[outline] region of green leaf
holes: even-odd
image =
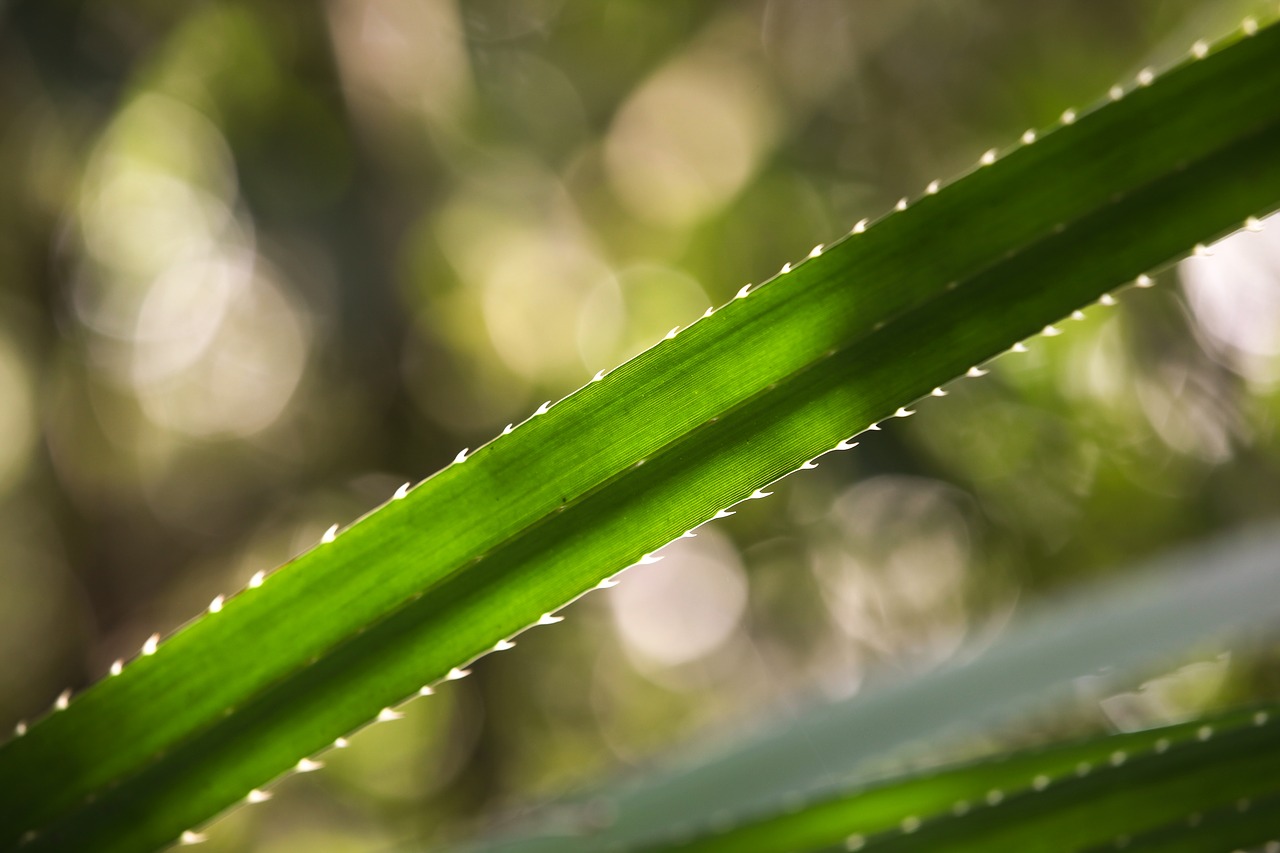
[[[470,849],[508,853],[583,853],[604,849],[687,849],[672,839],[693,838],[689,851],[737,850],[773,853],[809,848],[853,833],[878,831],[924,809],[917,800],[883,824],[829,823],[823,815],[846,815],[843,795],[830,804],[833,781],[842,792],[850,779],[862,779],[868,762],[887,759],[902,749],[1010,721],[1029,708],[1056,700],[1082,677],[1119,687],[1150,673],[1200,642],[1276,623],[1280,610],[1280,527],[1241,532],[1158,558],[1153,563],[1075,592],[1028,615],[970,663],[939,669],[903,683],[866,687],[858,696],[807,711],[717,755],[611,791],[598,785],[584,801],[560,805],[522,834]],[[818,803],[813,819],[793,809],[798,800]],[[974,785],[1009,787],[994,776],[977,774]],[[1032,775],[1051,772],[1043,767],[1021,777],[1017,787],[1026,787]],[[608,813],[607,826],[581,816]],[[713,830],[718,824],[740,827],[731,833]],[[861,799],[850,808],[860,815]]]
[[[1175,841],[1188,850],[1225,850],[1268,841],[1276,832],[1275,816],[1237,825],[1244,814],[1266,815],[1266,800],[1280,795],[1280,779],[1271,771],[1280,755],[1279,707],[1268,706],[1153,730],[1095,738],[1083,742],[1021,752],[989,760],[882,781],[793,808],[787,813],[692,840],[645,849],[687,853],[766,853],[849,850],[1050,851],[1145,846]],[[1192,828],[1195,841],[1183,836]]]
[[[428,683],[434,683],[660,546],[948,381],[1112,289],[1274,207],[1280,198],[1280,31],[1273,26],[1208,54],[1054,131],[824,251],[614,371],[361,520],[199,620],[0,748],[0,787],[24,794],[0,802],[0,847],[27,840],[26,849],[144,850],[168,843]]]

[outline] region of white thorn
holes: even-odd
[[[1257,21],[1253,16],[1243,18],[1241,28],[1245,35],[1250,36],[1255,35],[1258,30],[1258,25]]]
[[[824,248],[824,244],[816,244],[813,248],[808,255],[809,258],[815,258],[821,255]]]
[[[936,397],[943,397],[947,396],[948,392],[939,387],[935,387],[930,393],[931,396]]]
[[[739,299],[746,297],[749,293],[752,285],[749,283],[742,286],[736,294],[734,298]]]
[[[1011,347],[1010,351],[1014,353],[1024,353],[1028,352],[1028,348],[1026,346],[1023,342],[1017,342]]]
[[[1118,85],[1113,85],[1108,92],[1109,98],[1113,101],[1118,101],[1123,97],[1124,91],[1122,87]]]
[[[868,219],[865,218],[860,220],[854,225],[851,233],[857,234],[864,233],[869,223]]]
[[[1037,135],[1034,129],[1028,129],[1021,135],[1021,141],[1025,144],[1030,144],[1036,141]]]
[[[307,758],[301,758],[294,768],[299,773],[303,773],[312,772],[319,769],[324,766],[323,762]]]
[[[851,439],[845,439],[838,443],[835,448],[836,450],[845,451],[850,450],[858,446],[859,442],[854,441]]]
[[[908,205],[908,199],[905,197],[899,199],[895,206],[895,209],[900,212],[906,210]]]
[[[445,680],[450,681],[460,680],[470,674],[470,670],[457,667],[453,667],[445,676]]]
[[[612,578],[604,578],[596,586],[597,589],[608,589],[617,586],[619,582]]]
[[[1082,321],[1086,319],[1086,316],[1082,310],[1076,309],[1071,313],[1070,318],[1076,321]]]
[[[965,376],[971,378],[977,378],[985,375],[989,372],[976,366],[972,366],[966,373]]]
[[[534,413],[535,416],[544,414],[548,412],[551,405],[551,401],[549,400],[541,404]]]
[[[815,459],[810,459],[801,465],[798,470],[810,470],[815,469],[819,466]]]
[[[454,460],[454,464],[461,463],[466,461],[468,457],[468,448],[464,448],[459,451]]]
[[[386,722],[401,719],[403,714],[389,707],[384,707],[378,714],[376,718],[376,722]]]
[[[1209,53],[1209,46],[1204,40],[1198,40],[1191,46],[1191,52],[1194,57],[1198,59],[1204,58]]]
[[[787,274],[792,270],[792,266],[790,262],[785,262],[780,269],[779,275]]]
[[[68,708],[72,693],[70,689],[64,689],[55,700],[54,709],[60,711]]]
[[[659,562],[663,559],[663,555],[657,555],[650,553],[649,554],[645,554],[637,561],[636,565],[651,565]]]
[[[1075,110],[1069,108],[1062,113],[1060,117],[1061,123],[1065,125],[1069,125],[1074,123],[1077,117],[1077,114]]]
[[[333,743],[333,747],[337,749],[343,749],[347,748],[349,744],[348,740],[344,737],[337,737]]]
[[[1142,288],[1150,288],[1154,283],[1150,276],[1141,273],[1135,280],[1135,286]]]
[[[1050,785],[1051,779],[1046,775],[1041,774],[1034,777],[1032,785],[1035,791],[1043,791]]]
[[[515,647],[515,641],[504,639],[497,642],[493,647],[493,651],[498,652],[508,650]]]
[[[913,410],[909,410],[904,407],[899,407],[893,416],[899,418],[903,418],[911,416],[914,412]]]
[[[599,382],[604,378],[605,374],[605,370],[601,369],[594,374],[591,381],[594,382]]]
[[[265,580],[265,571],[259,571],[252,575],[247,585],[250,588],[257,588],[262,586]]]
[[[117,676],[121,674],[123,669],[123,660],[118,659],[112,663],[109,671],[111,676]]]
[[[926,187],[925,193],[931,195],[937,193],[940,188],[940,181],[936,180],[932,180]]]
[[[748,499],[762,499],[770,496],[774,493],[758,489],[750,495]]]
[[[410,482],[406,482],[399,486],[393,494],[392,500],[399,500],[405,498],[409,491],[411,485]]]
[[[1052,337],[1062,334],[1061,330],[1051,325],[1050,325],[1043,328],[1042,334],[1047,337]]]
[[[980,163],[983,165],[991,165],[996,161],[998,154],[997,149],[989,149],[983,153],[980,158]]]
[[[22,737],[27,733],[28,727],[27,722],[19,720],[14,727],[14,732],[16,737]]]
[[[206,839],[206,835],[190,830],[186,830],[181,833],[180,838],[180,843],[184,845],[193,845],[203,843]]]
[[[1261,223],[1257,217],[1251,216],[1245,220],[1245,227],[1248,231],[1255,232],[1259,232],[1263,229]]]
[[[160,637],[159,634],[152,634],[144,643],[141,649],[141,653],[148,656],[154,654],[157,650]]]
[[[1204,244],[1199,244],[1199,243],[1194,246],[1192,254],[1196,257],[1206,257],[1212,254],[1206,247]]]
[[[1099,299],[1099,303],[1104,306],[1108,306],[1109,307],[1117,305],[1117,299],[1110,293],[1104,293]]]
[[[1210,739],[1213,734],[1213,730],[1212,726],[1205,725],[1200,727],[1197,731],[1197,739],[1202,742]]]
[[[714,312],[714,306],[709,306],[706,310],[702,316],[705,318],[712,316]]]
[[[670,340],[674,338],[678,332],[681,327],[677,325],[668,332],[665,337],[666,340]]]
[[[329,527],[321,537],[321,543],[324,544],[332,543],[336,538],[339,525],[335,523]]]
[[[254,788],[245,797],[247,803],[252,804],[257,804],[269,800],[272,796],[270,792],[260,789]]]
[[[216,595],[211,601],[207,609],[209,613],[217,613],[221,611],[225,600],[223,595]]]
[[[502,435],[510,434],[513,431],[514,425],[510,423],[502,430]]]
[[[873,423],[866,428],[866,431],[880,431],[880,427],[878,423]]]
[[[1154,745],[1154,751],[1158,754],[1162,754],[1168,751],[1170,747],[1170,741],[1166,738],[1159,738]]]
[[[550,614],[551,613],[544,613],[539,619],[536,624],[541,625],[550,625],[563,621],[564,617]]]
[[[434,688],[429,685],[425,685],[420,688],[418,692],[419,696],[429,696],[435,694]]]
[[[696,532],[692,530],[687,530],[682,535],[680,538],[690,539],[698,537],[697,536]]]
[[[735,514],[735,511],[727,509],[721,509],[712,519],[720,519],[729,517]]]

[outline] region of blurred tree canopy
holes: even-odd
[[[39,714],[65,686],[85,686],[154,631],[167,631],[314,541],[331,522],[348,520],[578,385],[849,228],[1060,114],[1234,26],[1256,3],[1215,0],[1100,2],[781,0],[652,3],[641,0],[330,0],[324,3],[14,0],[0,5],[0,491],[0,711],[9,722]],[[235,813],[209,843],[232,849],[379,850],[475,825],[479,815],[638,762],[715,721],[742,721],[745,709],[781,711],[803,694],[853,692],[871,667],[928,668],[999,627],[1019,602],[1169,545],[1280,512],[1280,245],[1273,231],[1239,236],[1045,339],[818,471],[796,478],[633,582],[574,606],[565,626],[535,634],[397,724],[369,729],[322,774],[288,781],[272,807]],[[1214,652],[1149,688],[1036,721],[1011,739],[1074,726],[1136,726],[1277,688],[1276,667],[1215,657]]]

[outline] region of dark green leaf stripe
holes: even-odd
[[[25,794],[0,803],[0,847],[27,839],[29,849],[145,850],[168,842],[429,682],[434,682],[651,551],[895,410],[1133,277],[1272,209],[1280,198],[1280,32],[1273,27],[1191,62],[886,218],[659,345],[383,507],[202,618],[0,748],[0,786]]]

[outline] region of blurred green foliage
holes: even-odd
[[[143,642],[308,545],[332,522],[350,519],[525,416],[806,252],[1034,127],[1234,26],[1258,4],[1217,0],[990,3],[769,0],[746,2],[335,0],[321,4],[25,1],[0,9],[0,456],[0,719],[36,716],[64,687],[85,685]],[[786,708],[806,693],[848,694],[872,667],[921,669],[949,658],[963,640],[996,631],[1017,603],[1176,542],[1280,513],[1280,241],[1266,231],[1242,235],[1089,315],[889,430],[724,522],[683,557],[574,608],[564,626],[532,634],[396,724],[369,729],[323,773],[288,781],[271,807],[235,813],[209,842],[233,850],[376,850],[473,826],[480,815],[651,756],[710,725]],[[1004,738],[1016,742],[1080,727],[1134,727],[1280,688],[1274,662],[1219,659],[1212,651],[1145,689],[1049,714]]]

